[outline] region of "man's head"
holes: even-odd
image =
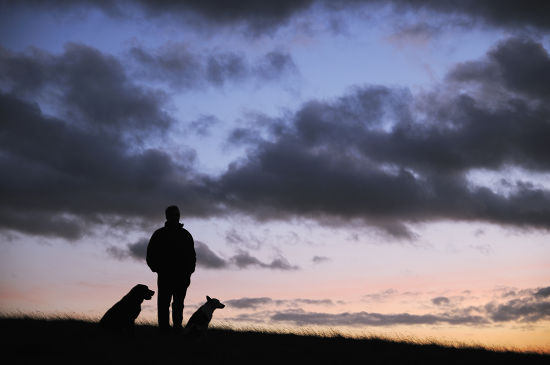
[[[176,223],[178,223],[180,219],[180,212],[178,207],[174,205],[170,205],[172,206],[167,207],[165,211],[166,218],[167,222]]]

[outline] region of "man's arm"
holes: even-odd
[[[146,262],[152,271],[153,272],[158,272],[158,235],[156,231],[151,237],[151,238],[147,247]]]
[[[191,273],[193,273],[195,271],[196,263],[196,253],[194,244],[194,240],[191,234],[188,231],[188,241],[189,239],[191,249],[190,250],[191,257],[190,264]]]

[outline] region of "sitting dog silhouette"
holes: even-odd
[[[197,309],[190,318],[186,325],[184,330],[184,334],[189,336],[196,337],[201,337],[205,336],[210,322],[212,318],[214,310],[219,308],[220,309],[226,306],[217,299],[206,296],[207,302]]]
[[[141,311],[141,305],[144,300],[150,300],[154,294],[154,291],[150,290],[145,284],[138,284],[131,289],[129,293],[125,295],[122,299],[113,305],[103,316],[100,321],[100,325],[105,328],[121,330],[125,329],[133,331],[135,321]]]

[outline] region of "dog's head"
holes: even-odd
[[[130,294],[134,297],[144,300],[150,300],[154,294],[155,292],[149,289],[146,285],[142,284],[138,284],[131,289]]]
[[[225,305],[221,303],[218,299],[214,298],[209,298],[211,297],[207,296],[206,295],[207,303],[213,307],[211,308],[220,309],[221,309],[225,307]]]

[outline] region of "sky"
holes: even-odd
[[[182,222],[194,237],[198,264],[187,293],[184,320],[204,301],[207,294],[227,304],[214,315],[215,322],[238,328],[261,328],[295,331],[338,331],[347,335],[425,339],[550,352],[550,17],[548,1],[383,1],[369,0],[231,1],[0,1],[0,310],[2,314],[66,315],[96,319],[139,282],[156,290],[156,279],[143,260],[151,233],[164,224],[164,208],[175,203],[181,208]],[[156,300],[144,302],[139,320],[155,322]]]

